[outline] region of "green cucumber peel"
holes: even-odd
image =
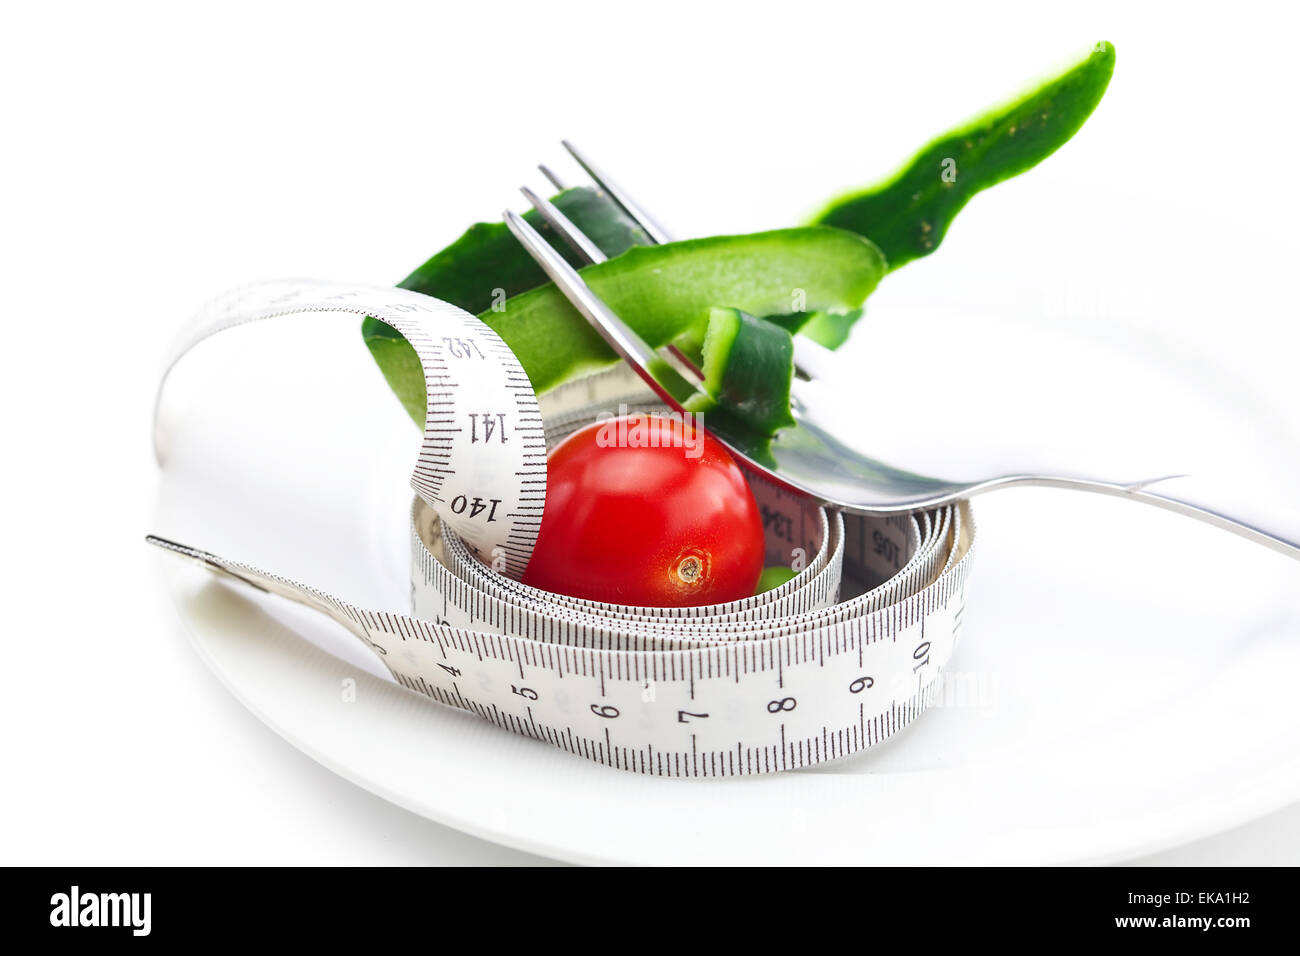
[[[898,173],[880,185],[849,194],[830,203],[813,221],[865,234],[883,250],[891,271],[938,248],[956,214],[980,191],[1030,169],[1057,150],[1077,132],[1102,99],[1114,70],[1115,49],[1104,41],[1095,45],[1083,60],[1006,105],[994,109],[935,140],[920,150]]]
[[[755,590],[756,595],[772,590],[784,584],[797,576],[797,572],[785,566],[770,566],[763,569]]]
[[[400,287],[441,299],[474,314],[484,312],[511,296],[546,284],[549,280],[541,268],[513,236],[504,222],[480,222],[470,227],[463,235],[424,263],[400,283]],[[551,199],[552,203],[609,257],[617,256],[632,246],[654,244],[642,228],[602,192],[584,187],[565,190]],[[575,267],[585,263],[531,208],[522,217]]]
[[[765,435],[773,435],[780,429],[795,424],[790,407],[790,390],[793,377],[793,337],[788,329],[735,308],[713,308],[710,313],[702,350],[703,387],[707,394],[709,407],[720,405],[751,429]],[[690,411],[706,411],[705,402],[698,407],[689,407]]]
[[[782,313],[797,296],[814,309],[855,309],[872,292],[886,268],[885,261],[874,244],[849,232],[823,227],[804,227],[738,236],[719,236],[630,249],[619,257],[580,270],[585,282],[614,312],[622,317],[651,347],[660,348],[683,334],[700,335],[712,308],[722,304],[757,315]],[[479,317],[502,336],[521,361],[535,389],[542,393],[573,377],[609,366],[618,359],[596,332],[554,286],[548,285],[508,300],[500,311],[483,312]]]
[[[799,312],[782,315],[770,315],[762,317],[767,321],[775,323],[786,329],[792,334],[800,333],[812,340],[830,349],[836,349],[847,341],[853,326],[865,310],[860,307],[855,309],[840,311]]]
[[[864,237],[838,229],[814,226],[738,236],[721,236],[627,249],[622,255],[580,270],[588,286],[654,348],[662,347],[682,335],[704,337],[711,309],[721,303],[755,315],[785,313],[795,298],[811,310],[844,310],[859,307],[887,269],[881,252]],[[599,335],[552,284],[506,299],[498,309],[488,309],[478,316],[501,336],[521,363],[539,394],[575,377],[607,367],[619,360]],[[426,401],[423,375],[412,349],[402,338],[367,337],[372,354],[414,421],[423,422]]]
[[[467,229],[457,240],[430,258],[400,283],[399,287],[433,296],[476,314],[503,303],[507,298],[548,283],[546,275],[502,222],[480,222]],[[599,190],[581,187],[563,191],[550,200],[609,257],[617,256],[633,245],[652,245],[652,240],[624,210]],[[412,364],[418,365],[413,350],[393,327],[368,317],[362,323],[362,336],[395,392],[410,409],[412,383],[408,379]],[[523,216],[575,267],[582,264],[573,251],[533,209]]]

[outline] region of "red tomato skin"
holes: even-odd
[[[566,438],[548,454],[547,493],[542,523],[534,553],[522,581],[532,587],[589,600],[633,606],[702,606],[751,597],[764,565],[764,540],[761,515],[742,471],[724,446],[706,433],[698,437],[687,423],[656,416],[650,426],[659,429],[659,447],[601,446],[601,422],[585,427]],[[683,445],[698,442],[703,438],[699,457],[690,457]]]

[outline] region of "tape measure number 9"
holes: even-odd
[[[722,776],[795,769],[855,754],[899,731],[934,701],[959,632],[975,532],[968,503],[891,518],[837,513],[750,475],[766,528],[767,564],[790,564],[798,573],[773,591],[728,604],[704,608],[634,608],[596,603],[535,590],[519,582],[535,541],[545,497],[546,445],[619,405],[651,410],[648,393],[621,367],[557,389],[539,402],[510,349],[478,319],[445,303],[411,292],[320,283],[274,282],[238,289],[204,309],[181,338],[168,369],[196,343],[225,328],[288,313],[339,311],[376,316],[412,342],[427,377],[428,409],[424,438],[411,482],[417,494],[411,515],[413,613],[375,612],[259,569],[161,538],[149,541],[216,571],[319,610],[348,628],[380,657],[399,685],[440,703],[475,713],[499,726],[608,766],[662,776]]]

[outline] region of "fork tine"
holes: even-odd
[[[596,167],[569,140],[562,140],[561,144],[587,173],[595,183],[611,197],[658,244],[672,242],[671,236],[661,227],[621,188]]]
[[[538,169],[556,190],[563,191],[569,187],[545,164],[539,164]]]
[[[527,186],[521,186],[521,192],[546,223],[552,227],[574,250],[590,264],[602,262],[608,257],[561,211],[554,204],[540,196]]]
[[[561,140],[562,145],[588,174],[595,183],[602,189],[659,245],[673,240],[671,236],[661,227],[621,188],[590,162],[582,152],[568,140]],[[810,379],[826,374],[834,369],[834,359],[819,354],[814,356],[798,348],[800,336],[796,335],[795,367],[800,374]],[[669,350],[696,376],[702,380],[702,372],[693,362],[673,345]]]
[[[833,351],[802,334],[795,334],[793,338],[793,350],[796,369],[810,379],[830,379],[834,377],[839,359]]]
[[[543,219],[549,225],[589,264],[604,262],[607,258],[603,251],[560,210],[554,204],[538,195],[530,187],[522,186],[521,192]],[[669,344],[668,350],[680,366],[679,370],[686,373],[697,381],[703,381],[703,372],[677,346]]]
[[[507,209],[502,216],[509,229],[575,308],[599,333],[616,353],[624,359],[665,403],[680,412],[684,412],[686,403],[698,390],[679,373],[618,316],[589,288],[581,277],[549,243],[521,217]]]
[[[539,196],[529,188],[521,186],[521,191],[546,222],[581,256],[592,264],[606,261],[607,257],[599,247],[553,204]],[[669,344],[668,350],[680,367],[679,371],[696,381],[703,381],[703,374],[700,368],[684,353],[677,346]]]

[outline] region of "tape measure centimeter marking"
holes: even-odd
[[[726,642],[702,648],[649,651],[576,646],[551,642],[535,632],[521,636],[468,629],[418,616],[367,610],[296,582],[198,550],[163,544],[241,581],[322,611],[349,629],[378,655],[399,685],[441,703],[472,712],[499,726],[616,768],[667,776],[723,776],[795,769],[858,753],[899,731],[934,701],[942,669],[954,652],[963,603],[969,551],[949,570],[901,603],[812,627],[797,624],[795,633]]]
[[[153,543],[257,588],[312,606],[349,629],[381,658],[398,685],[607,766],[663,776],[724,776],[798,768],[857,753],[897,732],[933,702],[959,631],[975,533],[966,503],[914,515],[882,517],[832,514],[760,480],[750,481],[769,521],[769,557],[796,539],[812,558],[793,580],[766,594],[714,608],[622,608],[537,592],[516,581],[524,543],[531,552],[528,484],[531,457],[511,458],[500,449],[540,451],[543,483],[545,436],[536,396],[513,387],[523,371],[496,334],[466,312],[416,293],[323,283],[277,282],[236,291],[205,310],[182,338],[176,357],[222,328],[293,312],[338,311],[377,316],[411,339],[427,376],[430,406],[424,447],[446,452],[417,463],[411,526],[413,615],[369,611],[297,582],[187,546],[152,537]],[[623,395],[626,375],[620,368],[547,395],[547,421],[553,438],[605,410],[590,401]],[[522,521],[493,537],[468,513],[471,490],[481,498],[485,488]],[[453,374],[446,350],[455,347],[459,358],[483,358],[476,377]],[[496,443],[467,416],[472,408],[517,441]],[[509,555],[503,576],[490,567],[502,550]],[[485,381],[495,356],[497,387]],[[430,424],[449,428],[430,441]]]

